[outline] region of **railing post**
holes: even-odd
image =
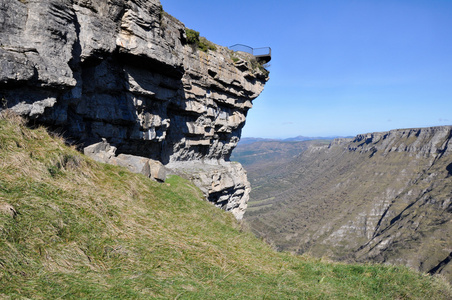
[[[234,51],[240,51],[245,52],[251,54],[257,58],[261,58],[267,62],[271,60],[271,48],[269,47],[253,48],[246,45],[240,44],[236,44],[228,48]],[[259,55],[259,51],[261,51],[265,49],[266,51],[260,54]]]

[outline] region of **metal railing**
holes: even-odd
[[[249,46],[241,44],[236,44],[228,48],[234,51],[239,51],[248,53],[253,55],[257,58],[261,58],[267,62],[271,60],[271,48],[269,47],[253,48]]]

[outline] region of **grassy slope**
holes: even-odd
[[[367,265],[347,265],[276,252],[246,231],[242,230],[231,215],[217,209],[201,199],[201,192],[180,177],[173,177],[163,184],[156,183],[140,175],[132,174],[121,168],[96,163],[64,145],[61,139],[49,136],[43,128],[28,130],[17,117],[0,118],[0,294],[0,298],[23,298],[42,299],[63,298],[84,299],[164,298],[193,299],[289,299],[297,298],[320,299],[425,299],[450,299],[452,295],[451,287],[440,280],[412,272],[402,267]],[[1,211],[11,204],[18,213],[14,218]]]

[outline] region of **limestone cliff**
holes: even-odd
[[[351,139],[339,139],[326,146],[311,147],[289,163],[274,170],[272,177],[267,180],[269,192],[257,200],[256,204],[245,216],[255,232],[271,241],[280,249],[344,260],[404,264],[423,272],[440,273],[452,281],[452,179],[452,125],[439,127],[395,130],[387,132],[363,134]],[[283,185],[284,191],[277,187]]]
[[[37,122],[60,130],[75,143],[84,147],[104,142],[116,150],[110,156],[133,155],[160,162],[177,172],[178,162],[189,162],[203,166],[206,161],[210,166],[203,184],[217,188],[204,188],[209,200],[233,212],[240,219],[246,207],[249,187],[244,170],[227,162],[233,148],[237,145],[248,109],[252,108],[252,102],[260,93],[269,77],[265,71],[251,64],[252,57],[233,52],[218,45],[215,51],[200,51],[187,42],[185,25],[164,12],[158,0],[28,0],[0,0],[0,93],[2,109],[9,108]],[[216,179],[234,169],[234,184],[220,187],[222,183]]]

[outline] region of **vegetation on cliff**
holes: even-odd
[[[348,265],[277,252],[238,225],[233,216],[218,209],[202,199],[200,191],[188,182],[178,177],[171,177],[163,185],[138,174],[133,174],[120,167],[96,163],[66,145],[61,138],[49,135],[44,128],[28,129],[18,117],[4,113],[0,120],[0,256],[0,298],[64,299],[131,299],[161,298],[168,299],[274,299],[297,298],[322,299],[446,299],[452,298],[452,289],[440,279],[413,272],[403,267],[371,265]]]
[[[187,43],[191,45],[204,52],[206,52],[209,50],[214,51],[217,49],[215,45],[204,37],[200,36],[200,32],[190,29],[186,28]]]

